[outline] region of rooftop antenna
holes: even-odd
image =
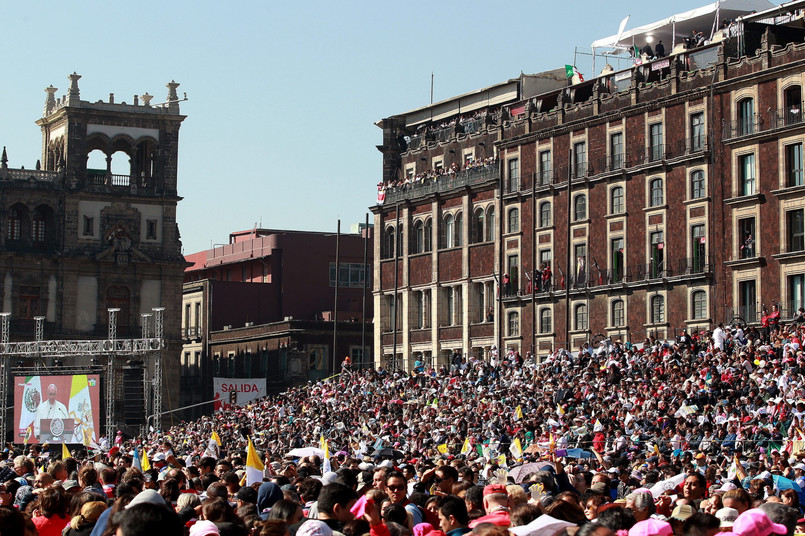
[[[431,79],[430,98],[430,103],[433,104],[434,94],[434,72],[432,71],[431,75]]]

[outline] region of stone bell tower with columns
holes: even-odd
[[[180,112],[179,83],[168,82],[166,99],[158,104],[150,93],[135,95],[128,104],[109,93],[108,100],[82,101],[79,86],[80,74],[70,74],[67,93],[59,97],[57,87],[47,86],[43,116],[36,121],[42,132],[41,160],[34,165],[9,166],[15,156],[3,154],[0,164],[0,312],[10,312],[12,340],[34,340],[36,317],[44,317],[44,340],[106,338],[108,331],[108,308],[117,309],[117,337],[139,338],[153,308],[164,308],[164,336],[168,343],[161,356],[164,410],[179,404],[178,382],[183,271],[185,267],[176,215],[178,196],[177,173],[179,129],[185,117]],[[79,356],[72,362],[63,366],[84,367]],[[144,380],[152,372],[145,363]]]

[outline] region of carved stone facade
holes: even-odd
[[[41,161],[32,170],[10,168],[4,149],[0,170],[0,269],[3,280],[0,289],[1,311],[11,312],[11,337],[15,340],[34,340],[34,317],[45,316],[44,339],[106,338],[108,331],[107,308],[118,307],[117,338],[141,337],[141,314],[151,313],[153,307],[165,307],[164,332],[169,346],[162,352],[164,367],[164,410],[178,405],[181,303],[184,262],[176,219],[178,136],[183,117],[180,113],[175,81],[168,84],[167,103],[156,106],[150,104],[151,95],[135,96],[132,104],[109,101],[88,102],[80,99],[78,83],[80,76],[73,73],[66,96],[56,99],[57,89],[49,86],[43,117],[37,121],[43,136]],[[122,173],[112,174],[112,156],[125,158],[130,166]],[[106,169],[88,169],[88,157],[94,152],[107,162]],[[63,365],[82,366],[82,357]]]

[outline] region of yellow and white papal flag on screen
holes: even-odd
[[[86,375],[76,375],[72,377],[72,383],[68,411],[68,415],[75,420],[76,424],[73,435],[72,442],[89,446],[97,440],[94,428],[92,404],[89,389],[88,379]]]

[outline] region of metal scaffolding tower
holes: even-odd
[[[6,418],[8,410],[8,390],[10,378],[9,370],[10,364],[8,359],[0,359],[0,437],[5,442],[6,424]],[[4,351],[8,345],[10,330],[10,313],[4,312],[0,314],[0,345]]]
[[[159,416],[162,411],[162,350],[164,346],[164,307],[153,308],[153,316],[155,320],[155,336],[151,338],[147,320],[152,314],[143,314],[143,330],[141,339],[117,339],[117,314],[121,309],[109,308],[108,338],[96,340],[44,340],[44,317],[35,317],[35,341],[10,342],[10,312],[0,312],[0,438],[5,439],[8,428],[8,399],[11,376],[11,359],[16,358],[35,358],[33,370],[15,366],[15,371],[22,374],[33,372],[37,374],[45,371],[60,374],[86,374],[86,367],[47,367],[43,358],[82,357],[93,357],[107,356],[105,394],[106,412],[105,433],[107,438],[113,438],[115,427],[115,383],[116,361],[123,358],[140,357],[153,360],[153,377],[143,385],[147,396],[150,387],[153,392],[153,411],[149,414]]]
[[[151,413],[156,421],[162,414],[163,409],[162,396],[162,351],[164,343],[164,307],[158,307],[153,309],[155,322],[155,340],[159,341],[159,346],[155,350],[154,354],[153,385],[154,394],[153,399],[153,410]]]

